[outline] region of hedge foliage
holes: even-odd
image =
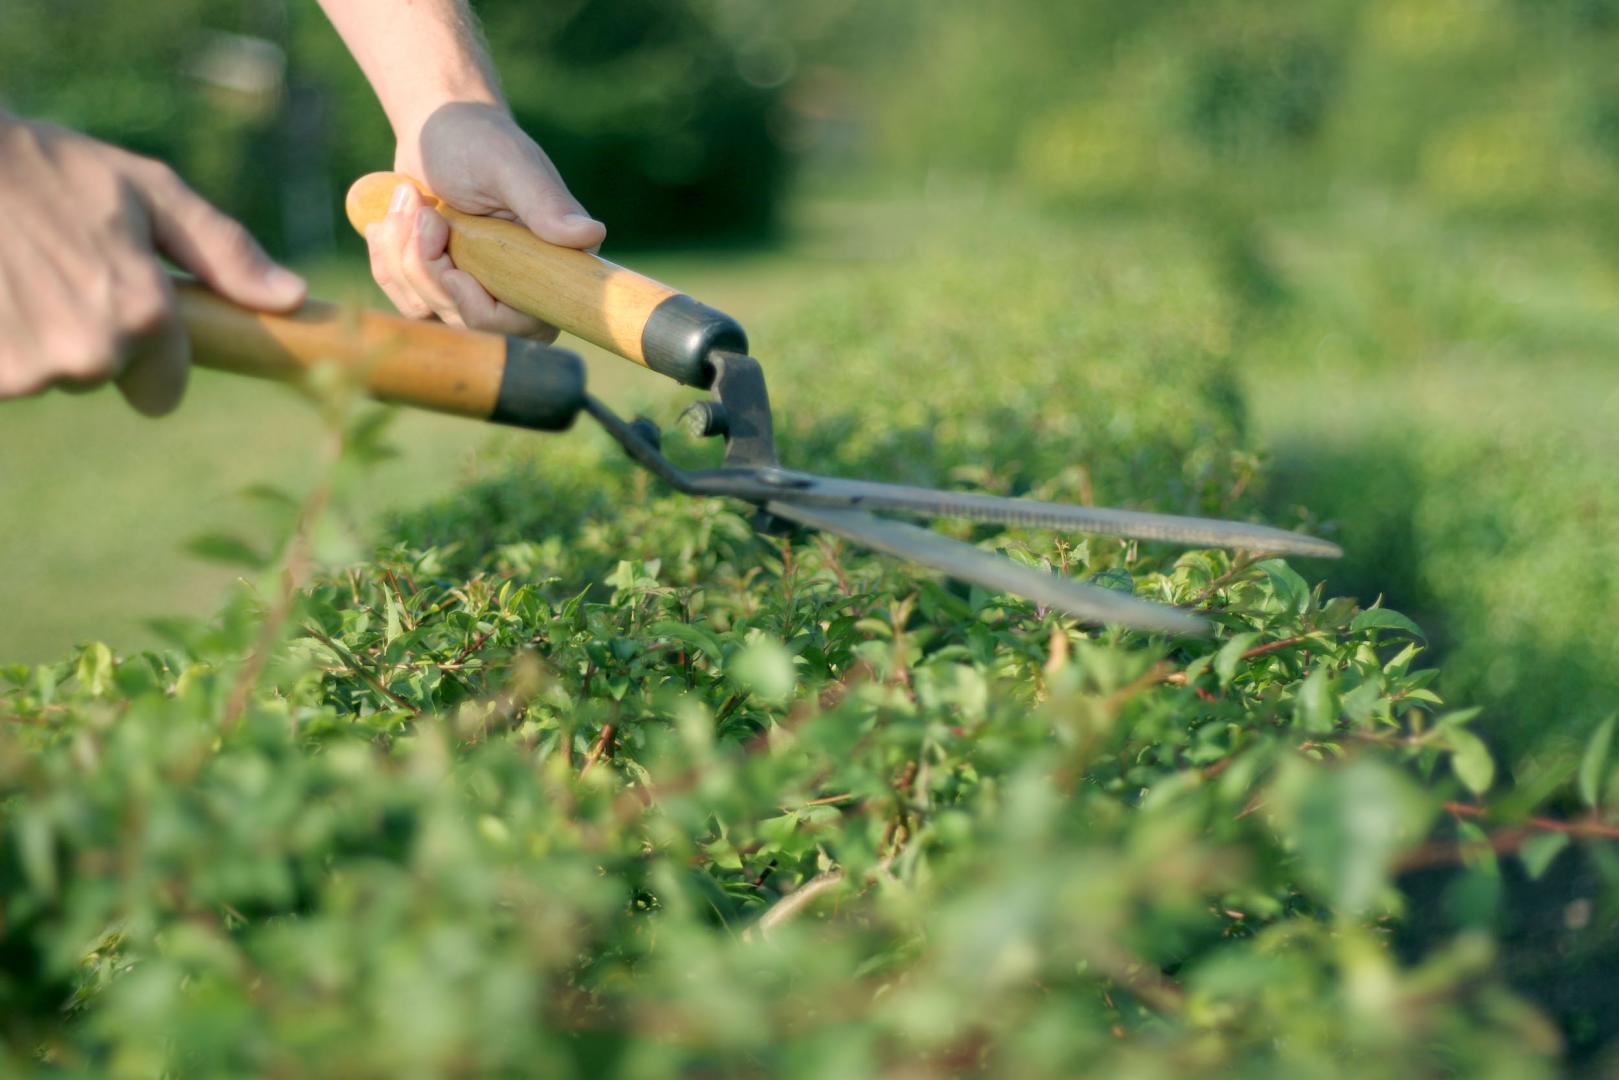
[[[1531,245],[1521,230],[1462,227],[1407,212],[1357,215],[1275,228],[1270,245],[1290,300],[1257,319],[1244,351],[1257,371],[1290,373],[1292,385],[1317,387],[1313,401],[1281,404],[1295,418],[1272,478],[1271,492],[1302,500],[1338,523],[1347,558],[1330,575],[1352,589],[1383,590],[1417,612],[1442,649],[1445,690],[1487,709],[1487,728],[1510,759],[1574,753],[1619,707],[1612,674],[1619,661],[1619,640],[1601,631],[1619,600],[1619,575],[1607,554],[1619,526],[1619,490],[1606,480],[1619,438],[1611,419],[1619,378],[1611,361],[1619,334],[1604,313],[1616,300],[1608,247],[1585,228],[1537,229]]]
[[[366,414],[333,427],[331,478],[289,513],[283,556],[265,564],[251,542],[214,537],[199,548],[265,568],[211,624],[170,626],[173,648],[124,658],[93,644],[61,664],[3,671],[0,719],[0,1057],[6,1070],[125,1075],[447,1075],[496,1070],[557,1075],[1067,1075],[1077,1066],[1122,1075],[1536,1075],[1550,1067],[1559,1034],[1494,975],[1488,934],[1469,931],[1410,961],[1394,954],[1402,868],[1457,863],[1486,884],[1509,852],[1542,871],[1571,836],[1529,827],[1485,841],[1491,820],[1521,821],[1535,799],[1490,806],[1494,765],[1468,718],[1433,694],[1417,628],[1395,611],[1322,593],[1288,563],[1022,533],[995,540],[1013,556],[1208,611],[1220,629],[1208,642],[1087,630],[1018,600],[959,589],[823,538],[758,539],[733,505],[668,495],[583,433],[500,452],[477,485],[406,522],[371,560],[311,573],[341,537],[334,508],[376,455],[381,425]],[[794,460],[1051,495],[1243,513],[1254,473],[1217,336],[1197,307],[1131,334],[1130,309],[1187,293],[1195,267],[1145,283],[1094,250],[1012,262],[920,260],[903,291],[888,271],[830,290],[791,320],[776,390]],[[1603,797],[1605,745],[1578,781],[1594,803]],[[866,378],[827,378],[829,355]],[[1110,316],[1072,317],[1105,295]]]
[[[1176,0],[1144,7],[1089,0],[1060,4],[1029,0],[983,5],[962,0],[900,5],[905,30],[877,40],[908,45],[887,63],[868,61],[862,72],[874,112],[873,156],[907,171],[961,171],[1015,181],[1062,205],[1175,204],[1205,214],[1231,204],[1264,215],[1281,206],[1323,205],[1355,189],[1405,192],[1447,213],[1495,218],[1575,220],[1600,217],[1619,184],[1619,89],[1610,60],[1619,32],[1619,9],[1609,0],[1333,0],[1281,7],[1258,0]]]

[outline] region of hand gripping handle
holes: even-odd
[[[349,370],[376,400],[547,431],[569,428],[585,397],[583,364],[575,353],[527,340],[480,333],[314,301],[287,316],[266,315],[242,309],[192,281],[176,283],[181,315],[191,341],[194,362],[202,367],[295,383],[317,367],[331,362]]]
[[[691,386],[709,387],[715,375],[707,357],[712,349],[747,352],[746,335],[735,320],[670,287],[587,252],[550,245],[516,222],[458,212],[425,190],[421,184],[401,174],[375,173],[358,179],[348,192],[345,211],[356,232],[383,220],[397,185],[411,182],[422,194],[425,201],[445,217],[450,227],[449,253],[456,265],[472,274],[496,299],[614,353]]]

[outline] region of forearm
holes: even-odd
[[[500,94],[487,53],[466,0],[319,0],[379,97],[397,138],[394,169],[426,184],[447,205],[465,213],[513,218],[550,243],[588,251],[601,245],[606,231],[571,195],[546,154],[516,123]],[[449,250],[450,229],[444,218],[424,203],[415,185],[398,184],[387,216],[365,230],[374,279],[401,312],[414,317],[437,317],[449,323],[502,334],[554,336],[556,330],[495,300],[469,272],[455,266]]]
[[[429,115],[449,101],[504,105],[493,69],[466,0],[318,0],[375,91],[401,146],[414,143]]]

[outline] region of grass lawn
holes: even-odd
[[[320,421],[296,394],[273,385],[200,370],[180,411],[157,423],[135,415],[111,389],[77,397],[55,393],[5,406],[0,419],[0,559],[5,568],[0,617],[0,656],[8,662],[42,662],[60,657],[76,642],[103,640],[123,652],[156,641],[146,622],[157,615],[203,615],[215,609],[239,572],[189,555],[185,543],[199,534],[222,531],[252,536],[255,510],[240,492],[258,483],[298,490],[312,472]],[[476,451],[494,440],[528,436],[425,413],[401,412],[390,439],[400,456],[378,468],[358,509],[374,514],[403,510],[446,492],[477,470]],[[767,309],[801,270],[781,256],[743,254],[732,259],[664,257],[635,263],[747,318]],[[591,356],[593,388],[627,406],[673,393],[672,384],[598,351]],[[336,261],[307,269],[317,295],[383,305],[358,262]]]

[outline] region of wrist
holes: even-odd
[[[443,166],[447,152],[474,144],[485,145],[490,134],[508,131],[520,134],[504,100],[482,101],[465,98],[449,98],[425,110],[419,121],[396,130],[395,171],[427,181],[427,159],[433,155]]]
[[[383,103],[396,138],[402,141],[419,135],[421,128],[432,115],[446,104],[459,103],[485,106],[506,111],[508,106],[492,80],[482,71],[445,72],[431,80],[413,80],[411,85],[400,88]]]
[[[441,83],[430,89],[415,89],[406,99],[386,108],[396,141],[396,168],[421,178],[419,171],[423,131],[433,116],[450,105],[469,106],[503,116],[509,116],[509,108],[501,94],[488,80],[473,79]]]

